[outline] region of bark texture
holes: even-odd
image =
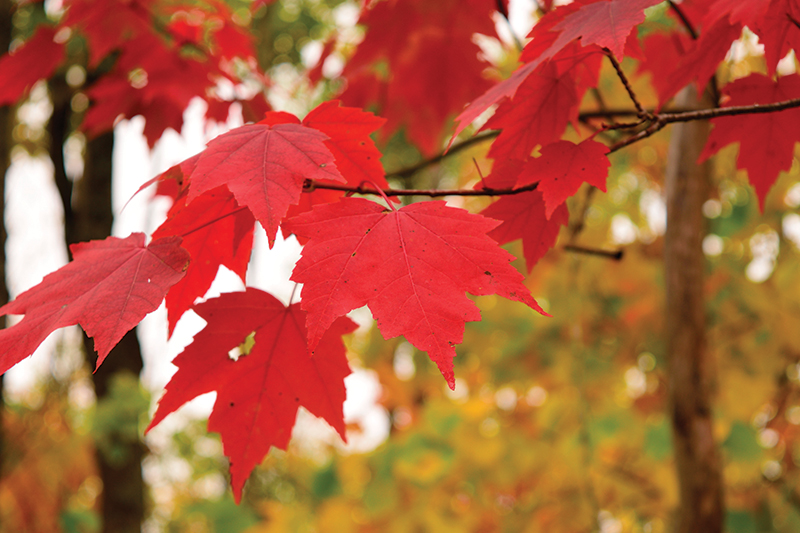
[[[680,502],[675,531],[682,533],[722,533],[724,518],[724,502],[719,453],[713,435],[712,390],[710,375],[711,366],[706,343],[706,314],[704,298],[704,271],[706,263],[701,244],[706,233],[706,222],[701,208],[708,197],[710,182],[710,163],[696,164],[708,136],[709,126],[707,120],[673,125],[666,172],[667,226],[665,241],[666,319],[670,403],[675,455],[680,492]],[[676,104],[681,107],[699,107],[700,103],[693,87],[689,87],[678,96]]]

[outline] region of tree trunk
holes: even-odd
[[[5,177],[10,164],[10,154],[13,143],[12,136],[12,129],[14,122],[14,109],[10,106],[0,106],[0,306],[8,302],[9,297],[6,279],[6,259],[5,248],[7,235],[4,218],[5,204]],[[11,0],[0,0],[0,55],[5,54],[9,49],[12,36],[12,22],[13,8]],[[3,391],[4,374],[0,374],[0,480],[4,476],[5,454],[4,414],[5,407]],[[5,317],[0,317],[0,328],[5,327]]]
[[[723,489],[719,455],[713,435],[712,390],[710,372],[711,362],[707,353],[705,332],[706,314],[703,295],[705,259],[702,249],[706,226],[701,208],[708,197],[710,178],[710,163],[697,164],[698,157],[708,137],[709,127],[707,120],[673,125],[666,172],[667,226],[664,249],[666,285],[666,324],[669,392],[675,454],[680,494],[680,505],[676,522],[678,533],[718,533],[723,531],[724,513]],[[700,102],[693,87],[687,87],[677,98],[676,105],[682,108],[699,106]]]
[[[69,131],[71,91],[61,75],[49,81],[53,105],[53,114],[48,128],[50,136],[50,156],[55,166],[55,179],[64,207],[66,245],[93,240],[104,239],[110,235],[113,222],[112,195],[112,162],[114,142],[113,131],[87,141],[83,176],[73,184],[67,177],[64,166],[63,147]],[[103,487],[101,515],[104,533],[139,533],[145,512],[144,487],[141,465],[146,449],[138,434],[134,439],[130,435],[115,434],[108,435],[117,451],[125,450],[111,458],[98,448],[96,455]],[[143,366],[139,343],[134,329],[126,335],[112,350],[103,364],[92,376],[98,404],[109,398],[113,378],[123,372],[128,372],[138,378]],[[83,334],[84,349],[88,363],[94,369],[97,364],[93,341]]]
[[[113,533],[139,533],[144,515],[144,485],[141,467],[145,452],[145,448],[139,436],[114,435],[115,445],[125,448],[124,460],[113,460],[98,450],[97,458],[103,484],[102,503],[103,532]],[[111,234],[113,219],[111,185],[114,132],[109,132],[87,142],[84,176],[76,183],[73,198],[74,234],[68,237],[71,243],[105,238]],[[135,328],[125,336],[112,350],[103,365],[92,375],[98,404],[108,396],[112,378],[122,372],[130,372],[137,379],[144,365]],[[84,335],[84,345],[89,363],[95,366],[96,358],[93,342]]]

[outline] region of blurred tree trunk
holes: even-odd
[[[12,136],[12,130],[14,122],[14,109],[10,106],[0,106],[0,305],[7,303],[9,297],[6,279],[6,257],[5,248],[7,236],[4,218],[5,206],[5,177],[10,165],[10,154],[13,143]],[[12,0],[0,0],[0,56],[9,50],[12,35],[12,23],[13,7]],[[4,413],[5,408],[3,391],[4,385],[4,374],[0,374],[0,480],[3,476],[6,453],[5,454]],[[5,327],[5,317],[0,317],[0,328]]]
[[[701,207],[708,198],[711,168],[708,161],[699,166],[696,162],[708,136],[709,126],[707,120],[673,125],[666,170],[667,224],[664,249],[666,284],[666,324],[670,404],[676,465],[679,485],[680,501],[675,531],[682,533],[719,533],[723,531],[724,503],[719,453],[713,435],[712,389],[710,372],[712,363],[706,348],[706,312],[704,298],[704,271],[706,263],[701,246],[707,229]],[[676,105],[682,108],[699,107],[700,103],[693,86],[683,90],[676,99]]]
[[[113,222],[112,195],[112,162],[115,134],[109,132],[87,141],[83,176],[73,183],[65,173],[63,147],[70,130],[71,111],[70,104],[72,93],[62,76],[58,76],[49,82],[54,109],[49,126],[50,140],[50,154],[55,167],[55,180],[64,205],[65,221],[65,238],[67,245],[91,240],[104,239],[110,235]],[[119,433],[108,435],[117,453],[112,457],[98,447],[97,460],[103,485],[102,509],[103,533],[140,533],[145,511],[144,488],[141,465],[146,449],[137,432],[135,436]],[[138,378],[143,366],[139,343],[134,330],[127,334],[111,352],[105,362],[93,375],[93,379],[98,405],[110,398],[113,378],[127,372]],[[96,355],[92,340],[84,335],[84,347],[87,360],[94,370],[96,364]],[[129,413],[125,416],[138,416],[138,413]],[[136,427],[137,419],[131,423]]]

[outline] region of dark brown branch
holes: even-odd
[[[674,11],[685,27],[693,40],[698,40],[698,35],[695,29],[683,11],[676,3],[671,0],[668,1],[670,8]]]
[[[500,131],[488,131],[477,135],[453,145],[449,149],[438,154],[437,155],[405,168],[395,171],[386,174],[385,178],[408,178],[420,171],[441,161],[446,157],[460,152],[474,145],[490,139],[494,139],[499,135]]]
[[[565,251],[599,256],[618,261],[622,259],[624,252],[623,250],[605,250],[586,247],[578,245],[568,244],[563,247]]]
[[[608,48],[604,48],[603,50],[615,69],[618,77],[622,83],[637,111],[637,116],[644,118],[651,118],[652,114],[646,112],[637,97],[627,77],[624,73],[620,64]]]
[[[787,17],[791,23],[793,23],[799,30],[800,28],[800,22],[797,21],[790,13],[786,13]]]
[[[373,187],[360,186],[356,187],[346,185],[323,183],[313,180],[306,180],[304,187],[304,192],[312,192],[317,189],[345,191],[350,193],[366,195],[387,196],[427,196],[431,197],[452,196],[508,196],[538,189],[538,182],[515,189],[511,188],[498,189],[389,189],[377,190]]]

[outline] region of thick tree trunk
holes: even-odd
[[[124,460],[113,460],[98,450],[97,458],[103,484],[102,503],[103,532],[111,533],[139,533],[145,510],[144,497],[144,485],[141,466],[146,450],[138,434],[134,440],[125,435],[114,435],[115,445],[125,449]],[[113,131],[88,141],[86,150],[84,176],[76,183],[73,198],[74,234],[67,237],[72,243],[105,238],[110,235],[113,221],[112,198],[111,194],[112,158],[114,142]],[[138,378],[143,365],[139,343],[134,329],[113,349],[101,367],[94,373],[93,378],[98,403],[108,396],[112,378],[122,372],[128,372]],[[90,364],[94,365],[96,357],[92,341],[84,335],[84,345]]]
[[[698,165],[697,160],[708,136],[709,126],[707,122],[696,121],[673,125],[666,174],[667,212],[667,227],[664,247],[667,309],[666,324],[670,402],[676,465],[680,490],[680,506],[676,523],[678,533],[717,533],[723,531],[724,513],[723,489],[719,455],[713,435],[712,391],[710,375],[711,362],[706,349],[706,313],[703,295],[705,259],[702,249],[706,226],[701,208],[708,197],[710,178],[710,163]],[[676,103],[680,108],[698,106],[699,102],[693,87],[688,87],[678,97]]]
[[[9,106],[0,106],[0,306],[6,304],[9,297],[6,279],[6,260],[5,247],[7,234],[4,220],[5,194],[5,177],[10,164],[10,154],[13,143],[11,134],[14,121],[14,109]],[[12,16],[13,12],[11,0],[0,0],[0,56],[8,51],[12,36]],[[0,377],[0,480],[3,476],[6,452],[5,454],[4,412],[5,408],[3,391],[4,373]],[[0,317],[0,328],[5,327],[5,317]]]

